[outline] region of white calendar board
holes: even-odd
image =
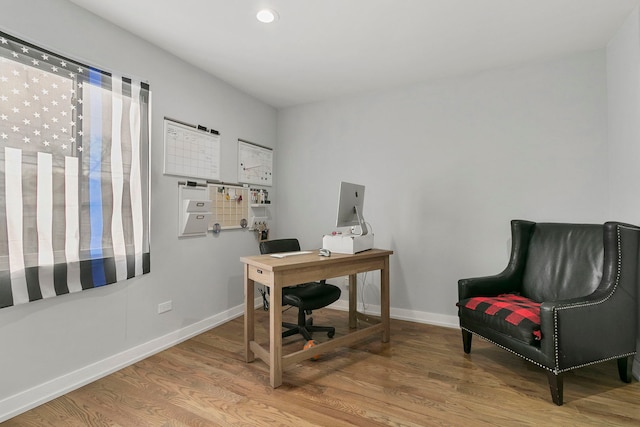
[[[197,129],[165,118],[164,125],[164,174],[211,180],[220,180],[220,135]]]
[[[244,141],[238,139],[238,182],[267,186],[272,186],[273,178],[273,151],[274,150]]]

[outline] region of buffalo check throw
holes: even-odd
[[[536,302],[517,294],[504,294],[492,297],[475,297],[460,301],[457,306],[483,313],[503,320],[516,327],[532,330],[535,340],[541,340],[540,325],[540,303]]]

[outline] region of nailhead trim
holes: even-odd
[[[567,368],[560,370],[555,367],[554,368],[548,367],[521,354],[490,339],[486,337],[468,329],[469,328],[461,327],[463,329],[481,338],[486,341],[490,342],[495,345],[516,355],[539,367],[543,368],[557,375],[557,374],[584,367],[591,365],[597,364],[603,362],[631,356],[635,355],[636,351],[628,353],[610,357],[587,363]]]
[[[607,361],[635,355],[636,351],[631,352],[594,361],[566,368],[562,370],[558,369],[559,363],[559,355],[557,335],[558,322],[557,317],[558,310],[563,310],[601,304],[608,300],[615,292],[618,286],[621,274],[621,265],[622,261],[621,248],[621,225],[616,225],[617,241],[617,267],[615,283],[610,293],[602,299],[598,301],[587,303],[575,303],[554,308],[554,340],[555,362],[555,367],[551,368],[541,364],[502,345],[497,343],[492,340],[466,328],[461,328],[488,341],[536,365],[554,373],[556,375],[571,370]]]

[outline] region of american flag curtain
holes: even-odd
[[[147,84],[111,74],[66,58],[0,32],[0,308],[102,286],[149,272],[149,192],[150,90]]]

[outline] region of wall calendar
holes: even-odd
[[[215,131],[208,131],[170,120],[165,118],[164,125],[164,174],[211,180],[220,180],[220,135]]]

